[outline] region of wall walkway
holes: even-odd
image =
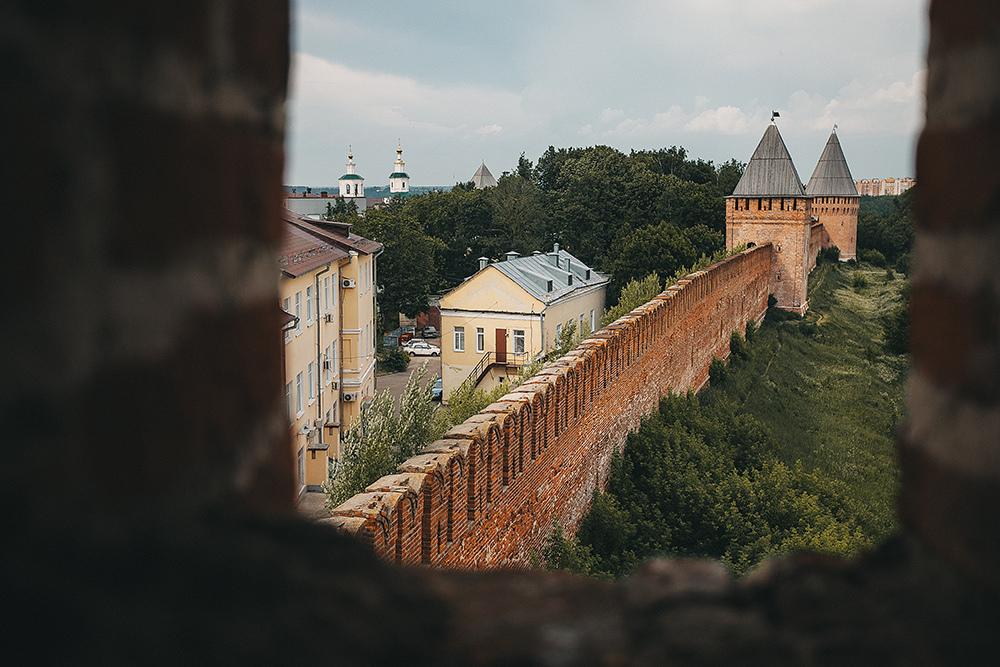
[[[770,245],[750,249],[688,276],[649,302],[582,341],[579,346],[509,394],[449,432],[399,467],[399,473],[382,478],[335,510],[327,522],[368,542],[381,558],[406,565],[419,564],[477,569],[528,566],[532,553],[540,553],[555,516],[571,534],[587,510],[593,490],[606,484],[612,454],[667,392],[701,388],[708,381],[708,366],[713,356],[725,357],[731,331],[743,331],[749,318],[760,320],[766,312],[771,264]]]

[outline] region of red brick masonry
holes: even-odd
[[[612,454],[667,392],[701,388],[708,381],[708,366],[713,356],[727,357],[730,332],[744,330],[748,319],[760,320],[766,311],[773,249],[766,245],[745,251],[689,276],[644,305],[590,336],[567,355],[543,368],[535,377],[436,441],[400,466],[398,474],[383,477],[335,510],[329,523],[368,542],[383,559],[400,563],[479,569],[529,566],[532,554],[540,554],[555,517],[571,535],[587,509],[594,489],[606,484]]]

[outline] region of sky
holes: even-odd
[[[925,0],[648,0],[508,0],[502,3],[467,0],[383,0],[348,2],[298,0],[293,3],[292,55],[287,120],[285,182],[290,185],[333,185],[344,172],[349,146],[366,186],[387,185],[400,144],[412,186],[450,186],[470,179],[483,161],[498,179],[503,171],[514,171],[521,153],[534,163],[546,149],[608,145],[623,151],[683,146],[691,157],[721,163],[733,158],[747,162],[765,131],[772,112],[802,180],[807,181],[835,124],[854,179],[914,176],[914,147],[922,118],[927,26]]]

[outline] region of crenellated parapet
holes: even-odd
[[[593,491],[606,483],[612,455],[667,392],[701,388],[707,381],[712,356],[726,357],[730,332],[744,329],[749,319],[760,319],[766,310],[770,284],[772,248],[763,246],[745,251],[688,276],[647,303],[588,337],[560,359],[546,364],[540,372],[400,465],[397,474],[385,476],[334,510],[326,522],[365,541],[385,560],[401,564],[474,569],[529,566],[533,556],[539,555],[555,518],[571,534],[588,508]]]

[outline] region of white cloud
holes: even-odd
[[[751,118],[739,108],[731,106],[725,106],[712,110],[705,110],[684,126],[685,130],[689,132],[706,132],[730,135],[746,134],[760,124],[755,120],[751,124]]]
[[[605,108],[601,113],[599,118],[602,123],[609,123],[613,122],[624,115],[624,111],[620,109]]]
[[[475,131],[481,135],[485,136],[487,135],[501,132],[503,130],[502,126],[496,124],[493,124],[481,127]]]
[[[292,75],[292,97],[298,119],[317,124],[326,123],[331,118],[336,118],[338,123],[359,124],[368,129],[380,127],[417,129],[434,134],[445,135],[461,132],[466,128],[479,126],[478,134],[492,134],[508,127],[528,127],[532,122],[522,110],[520,96],[507,90],[464,85],[450,86],[428,85],[411,78],[386,73],[358,70],[308,54],[296,53],[293,60]],[[492,120],[502,118],[502,124]]]

